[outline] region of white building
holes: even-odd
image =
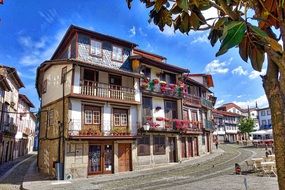
[[[258,119],[260,127],[260,129],[270,129],[272,128],[271,119],[271,111],[269,107],[264,108],[258,109]]]

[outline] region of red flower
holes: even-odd
[[[158,84],[159,82],[159,80],[157,79],[153,79],[154,84]]]
[[[163,121],[165,119],[162,117],[156,117],[156,121]]]

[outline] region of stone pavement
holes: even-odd
[[[138,171],[107,175],[99,175],[85,179],[76,179],[68,181],[60,181],[43,179],[43,176],[38,175],[35,164],[31,166],[24,179],[23,185],[23,189],[39,189],[43,190],[48,189],[68,189],[66,190],[75,189],[178,189],[245,189],[244,178],[246,179],[248,189],[271,190],[278,189],[277,178],[259,177],[252,175],[232,175],[234,163],[240,163],[244,168],[244,160],[258,156],[263,155],[264,151],[262,149],[248,148],[242,148],[235,145],[222,145],[221,147],[226,151],[224,152],[220,149],[209,155],[203,156],[186,161],[179,164],[169,164],[157,168]]]

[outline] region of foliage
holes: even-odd
[[[249,133],[253,131],[254,127],[254,120],[251,118],[244,118],[240,120],[238,126],[239,129],[241,133]]]
[[[268,100],[272,115],[272,121],[274,138],[274,142],[276,149],[276,162],[278,177],[279,189],[285,189],[285,162],[284,158],[285,152],[285,139],[284,137],[285,131],[285,54],[284,50],[285,44],[285,0],[139,0],[150,10],[149,21],[154,23],[162,32],[166,25],[173,28],[176,31],[187,34],[191,31],[205,30],[209,30],[209,34],[208,39],[213,47],[219,40],[220,44],[219,50],[216,54],[216,56],[222,55],[232,48],[235,47],[239,48],[240,57],[246,62],[250,60],[253,69],[257,71],[262,71],[266,53],[268,62],[265,76],[262,76],[263,86]],[[212,18],[206,18],[205,12],[211,13]],[[126,0],[129,8],[133,0]]]

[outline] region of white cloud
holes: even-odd
[[[247,75],[248,73],[248,71],[243,69],[242,66],[238,66],[238,67],[232,70],[232,74],[241,75]]]
[[[206,34],[202,34],[204,35],[200,35],[196,37],[195,36],[193,41],[191,41],[191,44],[200,43],[208,43],[209,42],[208,37],[208,35]]]
[[[49,10],[41,11],[38,12],[41,17],[48,23],[50,24],[54,22],[58,16],[57,11],[54,9],[47,9]]]
[[[262,69],[262,71],[260,72],[253,70],[249,75],[249,79],[253,79],[257,78],[261,75],[265,75],[266,73],[266,69]]]
[[[259,108],[267,107],[268,105],[268,101],[266,95],[263,95],[255,99],[251,99],[246,101],[236,101],[232,102],[234,103],[241,107],[241,108],[245,108],[244,109],[248,107],[248,106],[251,107],[255,107],[257,101],[257,103]]]
[[[159,27],[157,26],[152,22],[148,25],[148,28],[153,29],[154,29],[158,32],[168,37],[174,36],[176,33],[174,31],[174,27],[172,26],[170,27],[166,25],[164,28],[164,31],[160,31]],[[180,31],[179,33],[181,34]]]
[[[226,100],[221,99],[223,100],[218,100],[215,105],[215,107],[218,107],[222,105],[225,101]]]
[[[239,98],[243,97],[243,95],[238,95],[237,98]]]
[[[139,30],[139,34],[142,36],[145,36],[146,38],[147,34],[143,31],[142,27],[139,27],[138,32]]]
[[[130,37],[134,37],[136,34],[136,27],[135,26],[131,26],[133,27],[129,30],[130,36]]]
[[[63,30],[59,32],[54,36],[50,37],[42,36],[37,42],[37,40],[33,40],[30,36],[20,36],[19,38],[19,42],[22,47],[24,50],[22,55],[19,59],[19,63],[25,66],[35,66],[40,64],[51,57],[59,43],[63,36],[65,32],[65,30]]]
[[[228,72],[229,70],[226,66],[226,65],[230,64],[225,62],[221,62],[218,60],[213,60],[213,61],[207,64],[205,68],[205,72],[207,73],[214,74],[224,74]]]

